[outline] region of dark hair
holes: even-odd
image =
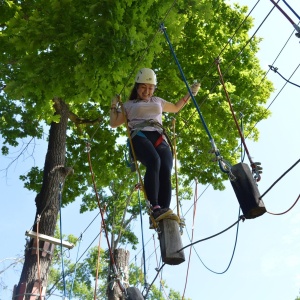
[[[135,84],[131,91],[129,98],[129,100],[136,100],[138,97],[137,91],[139,84],[140,83],[135,83]]]
[[[137,83],[137,81],[134,85],[134,87],[132,89],[128,100],[137,100],[138,98],[137,90],[139,86],[139,84],[140,84],[142,83]],[[156,90],[156,85],[155,88]]]

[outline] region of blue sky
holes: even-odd
[[[280,216],[265,214],[258,218],[240,223],[236,250],[231,266],[225,274],[217,275],[207,270],[198,258],[197,254],[210,269],[222,273],[227,267],[232,254],[236,232],[234,228],[211,240],[197,244],[192,252],[188,281],[185,296],[193,299],[256,300],[294,300],[299,293],[300,285],[300,202],[287,214]],[[266,107],[274,100],[270,108],[272,114],[270,118],[257,124],[260,134],[259,142],[246,142],[254,161],[261,161],[264,171],[258,187],[261,193],[267,190],[271,184],[299,159],[300,137],[299,131],[300,125],[300,88],[289,84],[280,92],[285,82],[277,73],[269,72],[268,77],[274,84],[276,89],[269,99]],[[0,271],[8,266],[12,259],[23,255],[25,241],[25,231],[30,229],[34,220],[35,210],[34,200],[35,194],[24,189],[19,179],[19,174],[24,174],[34,165],[43,166],[46,150],[46,141],[36,144],[35,153],[31,156],[32,147],[11,166],[7,173],[2,172],[0,183],[2,208],[0,212],[1,228]],[[226,190],[221,192],[208,188],[198,200],[194,233],[194,241],[204,238],[219,232],[234,223],[237,219],[239,206],[229,181]],[[276,8],[256,35],[263,38],[258,55],[263,68],[267,70],[282,49],[293,30],[292,26]],[[268,212],[283,212],[291,206],[299,195],[300,163],[284,177],[263,199]],[[73,234],[79,236],[98,212],[87,213],[81,216],[78,211],[80,200],[62,210],[63,234]],[[282,75],[288,78],[295,70],[300,62],[299,56],[300,40],[293,35],[274,65]],[[186,262],[178,266],[165,266],[162,275],[168,286],[183,293],[186,276],[189,249],[185,249]],[[153,231],[148,230],[148,218],[144,218],[145,225],[146,257],[150,257],[146,262],[148,280],[149,284],[157,273],[153,270],[157,267],[154,251]],[[10,299],[12,285],[18,283],[21,267],[0,274],[1,281],[9,286],[7,291],[0,290],[0,300]],[[259,2],[252,15],[255,19],[255,31],[272,6],[271,1],[264,0]],[[80,250],[82,253],[99,232],[100,219],[98,218],[83,236]],[[192,226],[192,201],[183,204],[183,211],[189,211],[186,216],[186,228],[191,236]],[[291,0],[287,2],[300,14],[300,1]],[[137,252],[131,252],[131,260],[137,259],[139,265],[141,261],[140,247]],[[300,85],[300,73],[298,69],[290,80]],[[10,158],[0,157],[1,170],[9,164]],[[282,2],[282,7],[297,24],[298,20]],[[182,237],[183,245],[189,244],[188,236],[185,230]],[[251,8],[257,1],[234,1],[245,4]],[[140,224],[138,220],[133,225],[140,237]],[[206,187],[198,185],[198,196],[202,193]],[[74,248],[69,254],[75,258],[78,250]],[[62,299],[52,295],[51,299]],[[155,237],[156,247],[159,240]],[[16,153],[9,157],[15,157]]]

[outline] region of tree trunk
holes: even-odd
[[[54,236],[60,204],[60,193],[65,180],[71,169],[65,167],[66,139],[67,125],[69,113],[67,105],[60,99],[54,99],[56,114],[60,114],[60,123],[51,123],[49,137],[48,148],[45,161],[42,187],[40,192],[35,199],[37,209],[33,227],[33,231],[50,236]],[[14,300],[30,300],[30,294],[35,294],[40,295],[41,290],[44,296],[47,284],[48,273],[52,257],[52,253],[54,246],[49,245],[47,242],[40,241],[38,246],[36,239],[31,239],[25,250],[25,259],[19,283],[14,292]],[[39,251],[39,265],[37,261],[37,251]],[[44,299],[44,297],[39,297],[33,299]],[[41,221],[37,222],[39,218],[39,216]]]
[[[108,285],[107,292],[108,300],[124,300],[125,298],[125,294],[123,294],[118,281],[119,280],[122,286],[126,289],[129,285],[128,283],[129,279],[129,259],[130,253],[128,250],[122,249],[115,249],[114,252],[114,258],[117,271],[117,278],[113,272],[113,268],[111,268],[111,273],[108,279],[109,284]]]

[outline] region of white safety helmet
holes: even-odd
[[[137,83],[147,83],[157,85],[157,82],[156,75],[152,69],[146,68],[142,68],[144,69],[139,70],[136,76],[135,81]]]

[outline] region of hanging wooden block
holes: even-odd
[[[177,265],[185,261],[184,251],[176,252],[183,247],[178,223],[176,220],[168,219],[164,219],[159,222],[160,233],[159,236],[160,244],[162,260],[165,263],[171,265]]]
[[[234,190],[242,211],[246,219],[250,219],[258,217],[265,213],[266,209],[262,200],[259,199],[260,195],[257,185],[252,175],[250,168],[247,164],[243,163],[239,163],[233,166],[232,166],[231,170],[234,176],[235,176],[235,180],[232,180],[231,183]]]
[[[50,244],[50,242],[45,241],[43,246],[42,257],[46,257],[49,252]]]
[[[19,286],[20,286],[19,289],[17,287],[17,285],[15,285],[13,299],[16,300],[21,300],[25,299],[26,288],[27,285],[26,282],[21,282]],[[18,292],[16,291],[18,290]]]
[[[29,299],[32,300],[36,300],[38,297],[38,299],[42,299],[42,297],[39,297],[44,295],[40,295],[40,285],[39,280],[36,280],[34,283],[34,284],[31,294],[32,294]],[[42,286],[41,289],[42,291]]]
[[[37,243],[37,239],[33,239],[32,244],[32,248],[31,253],[32,255],[37,254],[38,248],[39,248]]]
[[[126,300],[144,300],[144,298],[141,292],[135,287],[130,287],[126,289],[127,295],[127,296]]]

